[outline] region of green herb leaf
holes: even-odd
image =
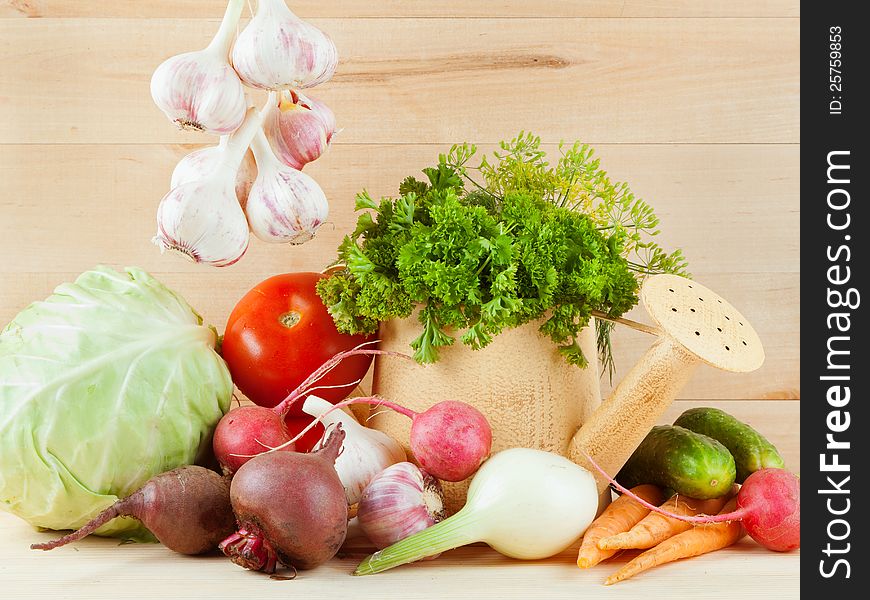
[[[439,348],[455,343],[454,333],[474,350],[487,346],[500,331],[544,318],[540,331],[551,338],[569,363],[584,367],[588,362],[576,340],[580,330],[587,326],[593,310],[617,318],[636,304],[640,279],[650,273],[667,272],[685,274],[686,262],[679,250],[668,254],[651,240],[658,232],[659,221],[650,205],[635,197],[626,184],[611,181],[590,147],[579,143],[559,146],[559,159],[551,166],[537,136],[522,131],[515,139],[501,143],[492,158],[483,157],[477,167],[468,166],[477,149],[469,144],[456,145],[440,157],[437,165],[423,170],[427,182],[408,176],[399,187],[399,197],[374,201],[365,191],[357,196],[356,208],[362,211],[355,230],[339,247],[337,262],[347,269],[318,284],[318,291],[341,331],[349,333],[373,333],[379,321],[407,317],[418,307],[422,331],[412,344],[418,362],[435,362]],[[598,325],[599,350],[606,370],[612,369],[608,322]],[[470,175],[474,170],[483,178],[479,181]]]

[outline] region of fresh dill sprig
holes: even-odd
[[[381,320],[407,317],[418,306],[422,332],[412,345],[419,362],[437,361],[439,348],[454,343],[453,331],[461,331],[460,340],[475,349],[485,347],[501,330],[544,318],[540,331],[552,339],[569,364],[587,364],[576,338],[595,310],[616,318],[635,305],[640,280],[647,275],[663,272],[685,274],[686,262],[679,250],[668,254],[651,239],[659,234],[659,221],[651,206],[635,196],[625,183],[611,181],[588,144],[559,145],[559,159],[551,166],[538,136],[523,132],[511,140],[502,142],[490,158],[483,156],[477,166],[470,165],[478,150],[473,144],[456,144],[439,157],[438,165],[423,170],[426,180],[408,177],[399,185],[399,198],[384,198],[377,202],[364,192],[357,197],[357,209],[362,211],[355,230],[340,246],[338,261],[347,268],[318,284],[318,291],[342,332],[373,333]],[[612,372],[611,323],[603,321],[598,324],[598,344],[604,370]]]

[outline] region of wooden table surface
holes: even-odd
[[[201,599],[254,598],[258,600],[296,598],[316,599],[349,598],[356,600],[399,598],[405,600],[430,599],[587,599],[691,598],[704,599],[787,599],[799,597],[799,555],[770,553],[747,538],[723,551],[656,568],[612,587],[603,585],[604,579],[632,555],[617,557],[584,572],[576,567],[577,545],[546,561],[518,561],[506,558],[487,547],[467,547],[446,553],[437,559],[400,567],[377,575],[362,577],[350,576],[363,554],[334,559],[312,571],[302,571],[294,581],[276,581],[263,574],[245,571],[221,556],[189,557],[178,555],[157,544],[118,544],[117,540],[88,538],[77,545],[47,552],[28,550],[29,543],[49,537],[35,532],[6,514],[0,514],[0,575],[5,599],[49,598],[92,600],[96,598]]]
[[[795,0],[547,0],[501,0],[418,2],[399,0],[289,0],[290,7],[334,36],[342,60],[334,80],[311,92],[334,108],[342,131],[328,154],[308,169],[330,197],[331,217],[315,240],[301,247],[270,246],[255,240],[243,261],[225,270],[195,267],[152,246],[156,209],[177,160],[197,146],[212,142],[205,136],[176,131],[152,103],[148,87],[151,72],[165,57],[204,46],[215,31],[225,0],[86,1],[82,0],[0,0],[0,161],[0,325],[60,283],[97,264],[144,267],[181,294],[220,329],[236,299],[257,282],[277,272],[322,269],[353,224],[353,194],[366,187],[373,195],[394,194],[401,179],[431,164],[451,143],[470,140],[487,152],[522,129],[540,134],[551,151],[562,139],[593,143],[607,171],[655,206],[662,220],[662,244],[683,248],[696,279],[726,297],[752,321],[765,345],[767,359],[760,371],[739,375],[699,368],[670,413],[701,404],[716,404],[753,423],[783,449],[789,467],[799,471],[799,77],[799,2]],[[733,549],[662,568],[610,589],[599,586],[610,566],[580,573],[569,553],[548,561],[519,564],[480,547],[457,551],[435,561],[371,578],[349,578],[353,560],[338,560],[293,582],[268,581],[214,558],[201,561],[176,557],[158,546],[115,546],[113,541],[95,540],[51,554],[29,552],[26,545],[38,536],[7,515],[0,515],[0,572],[4,597],[94,597],[98,595],[211,597],[254,591],[259,597],[283,596],[436,597],[452,595],[491,597],[635,597],[653,591],[665,597],[797,597],[798,557],[768,554],[747,541]],[[643,335],[621,327],[614,341],[617,368],[624,374],[650,343]],[[640,308],[629,316],[647,321]]]

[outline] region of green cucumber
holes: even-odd
[[[728,493],[735,480],[736,470],[734,458],[724,445],[712,438],[678,426],[654,426],[620,471],[616,478],[619,483],[629,488],[647,483],[673,489],[676,493],[699,499],[718,498]]]
[[[737,472],[737,482],[741,483],[752,473],[763,468],[784,468],[784,461],[774,445],[753,428],[719,409],[708,407],[688,409],[673,424],[713,438],[728,448],[735,460]]]

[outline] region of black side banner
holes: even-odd
[[[801,2],[801,344],[802,348],[801,479],[803,513],[801,559],[802,591],[827,595],[861,590],[868,578],[866,525],[868,512],[866,472],[870,461],[867,381],[870,376],[865,300],[870,302],[865,285],[870,245],[867,238],[868,142],[868,84],[862,80],[870,67],[870,31],[858,12],[867,12],[865,2]]]

